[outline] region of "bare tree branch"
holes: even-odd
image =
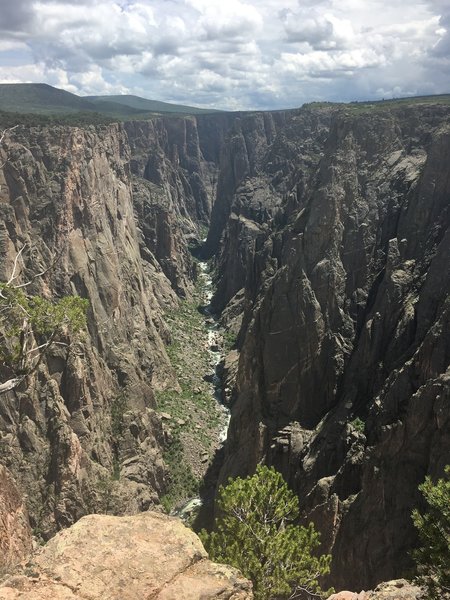
[[[35,275],[32,276],[30,280],[24,283],[16,285],[15,287],[19,289],[19,288],[23,288],[26,287],[31,284],[34,280],[43,276],[44,275],[54,267],[57,261],[60,257],[62,253],[61,249],[60,252],[54,256],[50,264],[47,268],[40,272]]]
[[[25,378],[25,375],[20,377],[13,378],[1,384],[0,385],[0,395],[9,391],[11,391],[19,386]]]
[[[7,286],[11,285],[13,281],[17,278],[18,274],[17,276],[16,272],[18,264],[18,261],[21,255],[25,249],[27,245],[28,244],[24,244],[17,254],[14,261],[13,270],[11,275],[9,279],[6,284]]]

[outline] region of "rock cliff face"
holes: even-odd
[[[137,221],[146,247],[156,258],[179,296],[185,296],[194,275],[186,241],[198,239],[202,232],[208,226],[216,190],[221,148],[227,131],[233,119],[230,114],[198,117],[162,118],[144,122],[135,121],[124,124],[131,150],[130,166],[133,176],[133,195]]]
[[[0,465],[0,576],[6,571],[19,563],[31,553],[32,545],[31,529],[28,520],[28,516],[23,497],[11,475],[6,468]]]
[[[424,105],[391,109],[309,108],[285,115],[271,129],[263,126],[268,119],[254,116],[236,129],[227,146],[208,243],[211,250],[219,247],[217,307],[228,305],[223,318],[233,320],[240,306],[242,323],[237,343],[241,349],[234,389],[230,393],[233,410],[222,480],[231,475],[250,473],[260,459],[277,466],[299,495],[308,519],[313,519],[321,531],[325,549],[333,551],[332,582],[335,587],[366,588],[399,575],[409,567],[408,550],[416,540],[409,513],[421,500],[416,488],[426,475],[439,476],[450,455],[449,316],[450,257],[449,206],[450,108]]]
[[[88,335],[68,350],[58,347],[28,385],[2,397],[0,404],[0,454],[2,462],[12,471],[28,494],[32,526],[45,538],[88,512],[105,510],[107,505],[119,510],[132,511],[147,508],[164,488],[165,472],[160,450],[163,438],[161,425],[154,412],[153,389],[163,388],[176,380],[163,346],[169,336],[161,315],[161,306],[175,306],[177,296],[156,258],[140,239],[134,216],[128,139],[121,125],[83,129],[62,127],[21,129],[8,138],[2,151],[6,161],[0,177],[0,222],[1,280],[9,279],[19,247],[26,246],[19,282],[31,281],[30,292],[51,296],[76,293],[89,300]],[[32,278],[44,270],[42,277]],[[113,435],[120,428],[121,436]],[[121,482],[115,482],[120,472]]]
[[[16,391],[2,396],[0,404],[0,461],[9,468],[28,495],[31,526],[44,540],[89,512],[135,512],[152,506],[166,489],[167,472],[160,451],[167,441],[155,409],[154,390],[177,389],[178,383],[165,349],[171,335],[164,322],[164,311],[177,306],[179,297],[189,297],[196,273],[188,248],[189,239],[199,239],[209,221],[221,146],[232,116],[219,115],[212,117],[158,119],[119,125],[88,127],[18,127],[5,136],[1,147],[0,196],[0,281],[9,279],[19,249],[26,247],[21,256],[18,283],[31,282],[28,291],[50,297],[77,294],[89,300],[88,334],[67,348],[55,347],[37,373]]]

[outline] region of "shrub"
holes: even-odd
[[[419,487],[428,504],[428,511],[422,515],[416,508],[411,515],[419,536],[422,545],[412,553],[416,561],[418,570],[418,583],[426,587],[429,600],[450,599],[450,465],[445,468],[446,477],[434,484],[428,476]]]

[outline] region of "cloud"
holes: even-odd
[[[54,0],[5,0],[0,15],[0,77],[9,81],[44,81],[80,94],[131,92],[157,99],[210,106],[236,108],[274,108],[298,105],[314,99],[347,100],[450,91],[450,8],[447,0],[411,0],[407,4],[396,0],[227,0]]]

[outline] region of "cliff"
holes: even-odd
[[[135,513],[156,504],[167,489],[168,473],[161,454],[171,441],[156,410],[155,392],[180,390],[177,375],[165,350],[172,338],[164,316],[179,305],[180,298],[190,298],[197,273],[188,248],[189,242],[198,242],[209,221],[222,142],[233,116],[226,115],[158,118],[151,121],[80,127],[57,126],[40,127],[18,126],[2,137],[0,183],[0,280],[8,281],[21,248],[17,285],[27,284],[27,291],[50,298],[76,293],[89,301],[87,334],[66,347],[54,345],[36,374],[0,401],[0,460],[11,471],[29,497],[28,505],[33,532],[45,539],[90,512]],[[8,378],[7,368],[3,366],[1,375]]]
[[[211,221],[215,226],[208,239],[211,248],[218,247],[218,290],[214,301],[231,329],[241,322],[238,340],[240,354],[234,386],[226,396],[232,404],[232,416],[221,482],[229,476],[249,474],[261,460],[278,467],[298,494],[306,514],[322,532],[323,549],[333,552],[331,582],[335,587],[366,588],[410,569],[409,551],[416,539],[409,514],[422,501],[416,488],[426,475],[439,476],[450,454],[449,383],[450,342],[448,337],[450,276],[449,197],[450,111],[448,107],[427,105],[391,108],[307,108],[288,114],[268,135],[264,117],[249,118],[229,141],[222,173],[227,173],[226,200],[218,194]],[[249,152],[245,139],[251,126],[255,139]],[[236,165],[242,165],[242,174],[236,177]]]

